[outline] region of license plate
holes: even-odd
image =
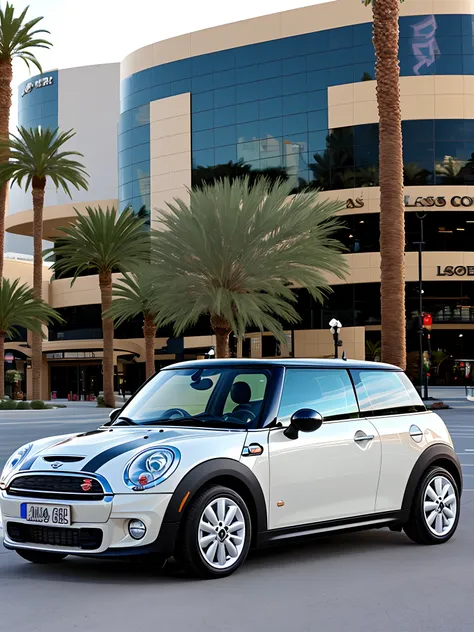
[[[46,505],[26,503],[21,503],[21,518],[26,520],[28,522],[52,526],[70,526],[71,522],[71,514],[69,506]]]

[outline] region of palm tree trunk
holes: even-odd
[[[43,266],[42,251],[43,227],[43,215],[45,188],[46,183],[44,179],[38,181],[34,179],[32,191],[33,205],[33,237],[34,241],[33,282],[34,295],[36,299],[41,300],[42,296]],[[42,348],[42,334],[37,332],[32,332],[32,397],[35,401],[41,399]]]
[[[403,165],[398,52],[399,30],[398,22],[399,12],[399,0],[377,0],[373,5],[373,38],[376,56],[377,101],[380,125],[379,138],[380,223],[381,283],[381,310],[382,360],[406,369],[406,333],[404,253],[405,239],[403,185]]]
[[[232,330],[229,324],[225,319],[218,315],[215,314],[211,316],[211,325],[216,336],[216,358],[230,358],[229,337]]]
[[[104,316],[104,313],[112,306],[112,275],[110,271],[99,273],[99,281],[101,296],[102,322],[103,338],[103,380],[104,402],[107,407],[115,408],[113,351],[114,345],[114,329],[113,320]]]
[[[143,327],[145,343],[146,371],[146,379],[148,379],[155,374],[155,362],[154,358],[155,352],[154,346],[155,342],[156,327],[153,316],[146,314],[144,316],[144,325]]]
[[[5,332],[1,330],[0,335],[0,399],[5,395],[5,379],[4,368],[5,346]]]
[[[11,59],[0,60],[0,141],[8,140],[10,112],[12,97],[11,83],[12,79],[12,66]],[[6,183],[0,186],[0,283],[3,278],[5,231],[5,224],[6,204],[8,184]],[[5,163],[8,159],[8,152],[3,152],[0,156],[0,163]]]

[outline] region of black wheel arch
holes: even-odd
[[[402,504],[402,511],[408,518],[415,493],[423,473],[429,468],[437,465],[446,469],[454,478],[458,486],[459,494],[462,494],[463,478],[462,469],[457,455],[452,447],[446,444],[435,444],[427,447],[419,457],[412,470],[405,491]]]
[[[164,516],[163,523],[179,523],[185,514],[190,502],[198,491],[211,484],[223,485],[231,488],[242,496],[247,505],[252,518],[253,534],[252,540],[256,539],[257,535],[267,530],[267,511],[264,493],[258,480],[253,472],[247,467],[238,461],[227,458],[216,458],[202,463],[196,466],[186,474],[177,487],[171,498]]]

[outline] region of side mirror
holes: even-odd
[[[112,410],[109,414],[109,421],[112,422],[117,418],[121,410],[121,408],[119,408]]]
[[[293,414],[290,421],[290,425],[285,430],[283,435],[292,440],[297,439],[299,432],[312,432],[320,428],[323,422],[323,418],[320,413],[312,409],[300,409]]]

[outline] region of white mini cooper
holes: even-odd
[[[157,564],[173,556],[193,573],[208,578],[228,576],[244,562],[250,547],[339,531],[387,527],[404,532],[418,544],[445,543],[455,532],[459,519],[462,472],[445,424],[434,412],[428,412],[403,371],[384,364],[348,360],[209,360],[176,364],[155,375],[120,410],[111,412],[111,421],[95,431],[43,439],[21,447],[7,462],[0,479],[0,496],[5,546],[31,562],[52,563],[71,555],[112,556],[149,555]]]

